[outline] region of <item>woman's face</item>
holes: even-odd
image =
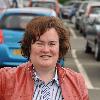
[[[35,67],[55,67],[58,59],[59,57],[59,38],[57,33],[55,29],[53,28],[50,29],[44,33],[44,34],[40,36],[40,39],[33,44],[31,46],[31,50],[30,57],[31,61]]]

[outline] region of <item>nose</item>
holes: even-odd
[[[48,53],[50,49],[51,48],[47,45],[44,45],[42,49],[42,52]]]

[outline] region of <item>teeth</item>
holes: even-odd
[[[48,55],[47,55],[43,55],[40,57],[52,57]]]

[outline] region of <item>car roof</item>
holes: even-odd
[[[89,3],[90,6],[100,6],[100,2],[96,1],[94,2]]]
[[[32,0],[32,2],[38,2],[36,1],[43,2],[56,2],[56,0]]]
[[[47,8],[37,7],[29,7],[25,8],[10,8],[6,10],[6,13],[33,13],[40,14],[38,13],[43,14],[45,14],[43,13],[49,14],[53,12],[54,14],[55,12],[55,11],[51,9]]]
[[[89,1],[82,1],[81,6],[80,4],[79,10],[82,9],[84,8],[82,7],[87,7],[84,9],[89,9],[90,7],[90,6],[99,4],[100,6],[100,2],[96,1],[91,1],[93,0]]]
[[[71,1],[66,1],[64,5],[72,3],[81,3],[83,1],[77,0],[73,0]]]
[[[80,4],[79,10],[83,8],[85,4],[85,7],[87,7],[90,2],[90,1],[86,1],[82,1],[81,6]],[[91,2],[95,2],[93,1],[91,1]]]
[[[88,5],[87,10],[91,9],[90,8],[90,7],[99,6],[100,6],[100,2],[99,1],[95,1],[93,2],[89,2]]]

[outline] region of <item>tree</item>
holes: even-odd
[[[61,4],[65,3],[66,2],[71,0],[58,0]]]

